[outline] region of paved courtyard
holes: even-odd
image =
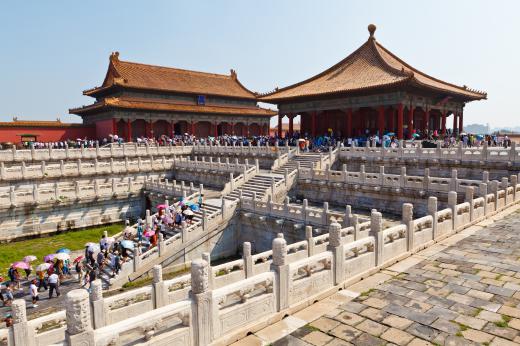
[[[275,346],[288,345],[506,345],[520,345],[520,214],[518,210],[494,223],[487,220],[447,239],[350,287],[240,341],[236,345],[250,345],[271,344]]]

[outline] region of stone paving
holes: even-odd
[[[467,229],[360,282],[281,321],[239,341],[235,345],[316,345],[410,345],[519,345],[520,339],[520,212],[516,211],[493,224],[490,219]]]

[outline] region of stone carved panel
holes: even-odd
[[[224,313],[220,314],[220,335],[221,335],[233,329],[241,327],[253,322],[259,321],[258,319],[275,312],[275,303],[273,294],[268,294],[257,300],[254,299],[247,303],[242,305],[236,305],[236,308],[230,308]]]
[[[332,280],[332,273],[330,269],[316,273],[311,276],[307,278],[296,281],[291,281],[289,289],[289,304],[292,304],[302,302],[306,300],[310,297],[321,292],[327,288],[331,287],[333,285]]]

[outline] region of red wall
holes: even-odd
[[[52,142],[70,139],[74,140],[77,138],[95,138],[96,133],[96,129],[94,126],[68,127],[42,127],[26,126],[14,127],[8,126],[10,127],[0,127],[0,142],[6,142],[19,143],[21,139],[19,135],[22,134],[31,134],[38,135],[37,140],[44,142]]]
[[[96,121],[95,126],[95,133],[97,137],[97,139],[101,140],[105,138],[108,140],[110,140],[109,134],[114,134],[113,125],[113,119],[105,119],[107,120]]]

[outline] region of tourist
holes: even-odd
[[[38,294],[38,287],[36,286],[37,280],[35,279],[34,278],[31,282],[30,286],[29,288],[32,300],[32,304],[33,308],[35,308],[39,305],[36,304],[39,299]]]
[[[4,320],[4,321],[6,328],[9,328],[13,326],[13,319],[11,314],[7,314]]]
[[[47,286],[45,278],[45,272],[43,271],[38,271],[37,274],[39,281],[38,286],[38,290],[41,290],[39,289],[44,288],[44,290],[47,290]]]
[[[26,280],[29,280],[29,276],[32,272],[32,266],[29,266],[29,268],[25,269],[24,270],[26,274]]]
[[[49,289],[49,299],[52,299],[54,291],[56,292],[56,296],[58,297],[60,296],[59,287],[60,283],[60,279],[58,275],[56,273],[52,273],[49,277],[48,279]]]
[[[198,205],[200,210],[202,211],[203,199],[204,194],[200,193],[202,194],[199,194],[198,201]]]
[[[97,265],[98,263],[99,270],[103,270],[105,259],[105,253],[104,255],[103,251],[100,251],[97,256]]]
[[[112,260],[112,271],[113,269],[112,277],[115,277],[119,272],[121,268],[121,259],[118,251],[114,251],[113,253]]]
[[[6,301],[5,305],[9,306],[12,302],[14,299],[13,293],[14,289],[14,286],[12,282],[10,282],[6,285],[5,292],[5,297],[4,297]]]
[[[92,284],[92,282],[96,280],[96,271],[94,267],[93,269],[89,271],[88,275],[89,285],[89,289],[91,288]]]
[[[78,261],[76,264],[75,269],[78,276],[78,283],[82,284],[81,283],[83,276],[83,272],[84,266],[82,261]]]

